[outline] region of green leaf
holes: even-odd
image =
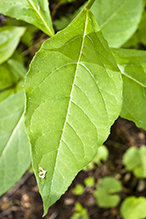
[[[95,183],[95,178],[93,177],[87,177],[86,179],[85,177],[84,184],[88,187],[92,187]]]
[[[141,128],[146,129],[146,52],[144,51],[133,50],[123,49],[114,49],[113,52],[115,58],[121,71],[123,79],[123,105],[121,113],[121,117],[131,120],[136,123],[137,126]]]
[[[12,71],[12,69],[10,65],[7,64],[9,63],[2,63],[4,64],[0,65],[0,102],[7,98],[9,96],[23,89],[23,87],[22,87],[24,82],[22,82],[24,81],[20,79],[22,78],[15,76],[18,74],[16,74],[17,72],[15,68],[15,71]],[[19,70],[20,72],[20,69]]]
[[[108,155],[109,153],[107,148],[105,148],[107,147],[103,145],[99,147],[96,155],[94,159],[93,158],[93,162],[99,165],[100,166],[101,165],[101,161],[106,161],[108,159]]]
[[[8,26],[4,27],[0,27],[0,64],[7,60],[13,53],[15,50],[19,42],[19,41],[25,30],[25,28],[23,27],[11,27]]]
[[[14,75],[19,78],[24,79],[25,76],[27,71],[23,64],[22,63],[18,61],[13,59],[9,59],[8,61],[8,65],[9,64]]]
[[[84,193],[84,186],[81,184],[79,184],[74,187],[72,192],[74,193],[72,194],[79,195],[80,195]]]
[[[132,171],[136,177],[142,178],[146,178],[146,148],[144,145],[139,148],[133,147],[129,148],[124,155],[123,160],[124,164],[128,170]]]
[[[23,91],[11,96],[5,100],[1,103],[0,104],[0,159],[0,196],[4,193],[13,186],[14,186],[16,182],[20,179],[30,165],[30,147],[28,139],[26,134],[23,120],[24,116],[24,104],[25,100]]]
[[[78,17],[78,15],[83,9],[87,3],[84,4],[77,10],[72,14],[69,14],[68,17],[64,17],[62,16],[57,20],[56,20],[53,22],[56,30],[60,30],[64,28],[68,25],[70,25],[68,24],[72,22],[70,21],[74,21],[73,20],[77,15]]]
[[[16,1],[10,0],[1,0],[0,3],[0,13],[5,14],[3,15],[9,16],[15,18],[19,20],[22,20],[32,24],[36,26],[44,32],[50,36],[54,36],[54,32],[50,15],[50,12],[48,6],[48,0],[14,0]]]
[[[139,28],[137,33],[139,41],[145,45],[146,47],[146,24],[145,26],[146,22],[146,11],[144,11],[142,19],[140,23]]]
[[[120,196],[114,193],[120,192],[122,190],[122,186],[120,181],[115,178],[111,176],[109,177],[104,177],[97,185],[96,189],[94,193],[97,203],[99,207],[108,208],[116,207],[118,204],[120,200]]]
[[[105,0],[97,0],[93,5],[91,9],[102,31],[104,36],[108,42],[111,47],[113,47],[117,48],[124,44],[133,34],[136,30],[140,21],[143,9],[143,0]]]
[[[83,206],[79,203],[75,203],[75,207],[76,211],[72,216],[71,219],[89,219],[89,217],[87,209],[82,207]]]
[[[98,148],[106,139],[110,132],[110,127],[119,114],[121,107],[121,103],[122,83],[120,74],[116,64],[106,42],[103,37],[95,20],[92,14],[89,10],[84,10],[76,20],[65,29],[46,41],[32,61],[30,70],[26,78],[26,83],[25,87],[27,100],[26,119],[26,125],[28,134],[31,142],[32,148],[33,167],[44,203],[44,212],[47,213],[47,209],[64,193],[78,172],[92,160],[96,153]],[[39,167],[46,171],[46,175],[43,179],[39,178]]]
[[[139,219],[146,218],[146,199],[143,197],[135,198],[137,197],[132,196],[127,198],[126,198],[123,202],[121,206],[121,209],[120,210],[122,215],[124,219]]]

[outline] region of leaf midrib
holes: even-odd
[[[109,21],[113,19],[117,14],[119,10],[123,7],[126,2],[126,0],[123,2],[122,3],[119,8],[116,8],[118,9],[114,11],[114,14],[113,12],[109,18],[108,16],[108,19],[101,25],[100,26],[101,29],[109,23]]]
[[[13,138],[16,132],[19,127],[19,126],[22,121],[24,114],[24,112],[23,112],[20,118],[16,124],[12,132],[12,133],[9,138],[6,145],[3,150],[1,154],[0,159],[1,160],[4,155],[5,157],[5,153],[11,142],[11,141]]]
[[[79,64],[80,64],[80,61],[83,49],[85,39],[87,26],[88,14],[88,9],[86,12],[86,18],[84,31],[82,43],[80,52],[79,57],[77,63],[75,74],[73,83],[70,95],[70,101],[69,101],[67,113],[66,118],[64,123],[62,132],[59,144],[59,146],[63,138],[64,130],[68,117],[69,113],[70,106],[72,97],[72,95],[75,83],[77,73]],[[50,189],[50,193],[51,193],[53,182],[53,180],[55,172],[57,162],[57,158],[56,160],[55,162],[54,169],[54,170],[51,183]],[[56,159],[58,155],[59,151],[59,147],[58,146],[57,154],[56,155]],[[50,201],[51,196],[49,199]]]
[[[28,1],[32,6],[36,12],[39,16],[42,21],[49,32],[50,35],[53,36],[53,33],[48,25],[41,14],[32,1],[33,0],[28,0]]]
[[[127,77],[135,82],[141,86],[145,88],[146,88],[146,85],[145,85],[134,78],[130,76],[124,72],[122,70],[119,64],[118,66],[120,70],[121,74]]]

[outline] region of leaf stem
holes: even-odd
[[[95,1],[96,0],[89,0],[86,6],[85,7],[86,9],[90,9]]]

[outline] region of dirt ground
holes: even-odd
[[[146,145],[146,132],[136,127],[133,122],[128,121],[124,119],[119,118],[112,127],[111,134],[105,143],[105,144],[109,151],[109,156],[108,160],[99,167],[95,165],[94,169],[89,171],[82,171],[78,174],[74,180],[66,193],[50,208],[48,213],[43,219],[68,219],[72,216],[75,211],[75,203],[80,202],[84,208],[87,208],[90,219],[121,219],[119,208],[120,204],[115,208],[108,209],[100,208],[97,205],[95,199],[93,195],[94,187],[90,189],[85,189],[85,192],[81,195],[78,196],[73,194],[72,190],[76,184],[84,184],[84,179],[89,176],[93,176],[98,184],[99,180],[105,176],[113,176],[119,179],[122,182],[123,188],[121,193],[120,191],[121,201],[127,197],[132,195],[139,196],[146,196],[146,181],[144,184],[143,188],[139,190],[139,180],[124,168],[122,160],[124,152],[130,147],[134,145],[138,147],[142,145]],[[39,194],[38,189],[34,175],[28,172],[27,172],[18,184],[8,192],[2,197],[0,199],[0,218],[5,219],[41,219],[43,212],[43,206],[41,198]]]

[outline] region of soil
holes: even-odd
[[[140,186],[140,179],[134,177],[132,173],[126,170],[123,164],[123,154],[129,147],[134,146],[140,147],[142,145],[146,145],[146,133],[144,130],[137,128],[133,122],[128,121],[124,119],[119,118],[112,127],[110,136],[104,144],[108,148],[109,152],[109,156],[107,161],[102,163],[103,164],[99,166],[95,165],[93,170],[86,171],[82,171],[78,173],[68,190],[55,204],[51,206],[47,214],[43,219],[68,219],[72,216],[75,211],[75,203],[79,202],[82,206],[88,210],[88,214],[91,219],[122,219],[120,212],[120,204],[126,197],[134,195],[135,196],[146,196],[146,182],[144,179],[142,189]],[[43,206],[34,175],[31,173],[27,172],[16,186],[4,195],[0,200],[0,218],[5,219],[41,219],[43,214]],[[95,187],[87,188],[86,186],[84,193],[81,195],[74,195],[72,191],[76,184],[80,184],[84,185],[84,179],[89,176],[93,176],[95,178],[96,184],[105,176],[109,176],[109,175],[115,177],[121,181],[123,186],[122,193],[120,191],[121,201],[117,207],[108,209],[100,208],[97,205],[93,193]]]

